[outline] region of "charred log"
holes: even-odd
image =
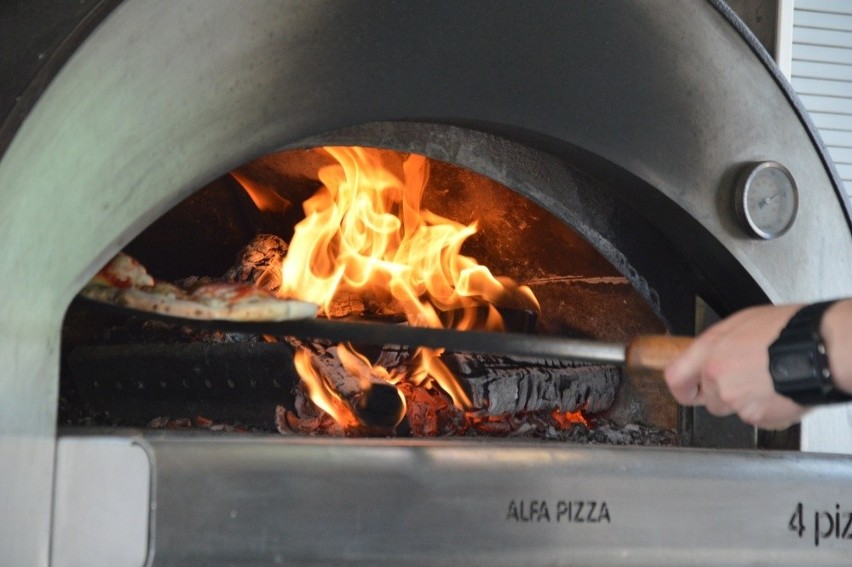
[[[383,430],[391,430],[403,419],[405,412],[405,405],[402,397],[394,386],[373,373],[371,366],[356,356],[347,357],[350,368],[346,368],[342,359],[341,347],[329,345],[319,341],[304,341],[288,337],[287,342],[297,348],[306,351],[310,356],[310,362],[316,372],[329,383],[333,391],[339,395],[363,426]]]
[[[288,243],[279,237],[269,234],[261,234],[256,236],[239,252],[237,262],[226,272],[225,279],[232,282],[252,284],[273,293],[277,292],[282,284],[282,265],[288,250]]]
[[[621,369],[613,366],[579,365],[566,361],[543,360],[514,357],[447,353],[442,358],[446,365],[460,379],[467,389],[475,408],[485,415],[497,415],[546,410],[574,411],[584,409],[592,414],[606,410],[612,403],[621,378]]]
[[[558,360],[549,360],[467,353],[445,353],[441,359],[459,380],[471,399],[473,414],[483,417],[556,410],[562,412],[583,410],[589,413],[599,413],[608,409],[612,404],[621,380],[621,368],[613,366],[587,365]],[[358,396],[359,381],[344,369],[331,349],[320,341],[304,341],[288,339],[291,344],[309,349],[314,355],[315,367],[337,385],[336,389],[345,397]],[[407,348],[389,346],[370,359],[392,372],[404,375],[414,361],[411,351]],[[419,411],[416,400],[409,399],[409,413]]]

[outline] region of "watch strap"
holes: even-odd
[[[832,378],[824,342],[819,330],[823,314],[835,301],[826,301],[805,306],[794,315],[769,348],[769,368],[776,392],[789,398],[801,405],[809,406],[850,401],[852,396],[836,388]]]

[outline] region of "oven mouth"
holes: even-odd
[[[498,275],[508,275],[543,295],[539,314],[513,307],[498,309],[512,331],[538,325],[538,333],[624,342],[637,334],[662,332],[671,327],[666,315],[675,315],[675,321],[688,320],[693,313],[674,312],[671,305],[692,305],[689,291],[662,299],[609,236],[626,239],[617,223],[630,214],[626,207],[615,207],[613,192],[577,168],[528,147],[477,131],[443,125],[397,123],[368,125],[324,136],[325,145],[355,142],[396,165],[426,147],[431,171],[423,207],[441,214],[454,213],[460,223],[478,222],[481,231],[465,245]],[[155,331],[139,321],[121,323],[100,331],[131,343],[82,344],[74,335],[90,314],[76,303],[66,317],[62,368],[66,370],[59,423],[167,427],[203,427],[215,430],[293,428],[292,409],[299,404],[297,376],[274,369],[275,365],[293,366],[293,353],[270,344],[185,344],[185,336],[169,346]],[[291,214],[321,186],[316,172],[328,165],[328,154],[315,139],[259,158],[215,180],[183,201],[124,248],[158,276],[172,280],[221,275],[251,236],[276,231],[290,239],[300,216]],[[597,432],[572,437],[579,441],[667,444],[677,443],[677,408],[659,383],[650,390],[625,381],[622,389],[619,368],[566,364],[555,370],[553,360],[534,364],[533,374],[544,374],[550,389],[555,380],[564,412],[586,411],[603,419]],[[530,373],[524,362],[503,358],[496,362],[477,359],[475,366],[485,366],[500,377]],[[261,210],[250,188],[263,187],[267,198],[293,204],[289,215]],[[532,406],[493,401],[480,393],[479,400],[487,406],[527,411]],[[462,353],[446,363],[456,375],[472,365]],[[81,396],[102,406],[87,413],[75,400]],[[482,426],[482,433],[512,432],[503,424]],[[662,262],[656,247],[641,260],[646,263]],[[526,382],[505,394],[512,398],[532,387]],[[646,232],[634,240],[655,241],[656,233]],[[386,354],[371,352],[372,361]],[[535,427],[553,429],[550,422]]]

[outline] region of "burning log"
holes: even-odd
[[[476,427],[482,426],[491,431],[500,426],[494,419],[504,420],[513,416],[584,411],[596,413],[606,410],[613,402],[621,376],[619,367],[582,365],[567,361],[545,360],[466,353],[447,353],[441,358],[470,395],[473,407],[468,411],[453,407],[452,400],[438,388],[427,391],[404,380],[386,392],[402,393],[406,399],[407,425],[417,435],[461,434],[468,426],[464,416],[469,415]],[[373,368],[380,366],[397,375],[406,375],[416,367],[416,357],[407,349],[390,346],[384,347],[372,368],[364,359],[361,370],[345,369],[336,347],[329,347],[318,341],[303,341],[288,339],[291,344],[310,353],[313,368],[345,399],[357,399],[365,382],[357,376],[369,374],[372,384],[381,379]],[[290,430],[311,430],[311,426],[289,423]],[[307,421],[319,423],[308,411],[304,416]],[[368,425],[372,425],[378,417],[367,414]],[[295,416],[289,416],[292,422],[303,416],[297,411]],[[397,400],[390,398],[394,412]],[[518,430],[516,426],[505,426],[512,431]],[[368,401],[377,394],[367,394]],[[379,398],[379,406],[387,401]],[[488,423],[478,423],[487,418]]]
[[[475,408],[485,415],[498,415],[545,410],[575,411],[581,408],[592,413],[597,413],[606,410],[613,402],[621,376],[620,368],[614,366],[580,365],[568,361],[538,360],[515,357],[446,353],[442,358],[444,362],[465,385]]]
[[[360,426],[381,431],[390,431],[400,423],[405,415],[405,404],[403,398],[395,387],[377,374],[366,360],[342,346],[329,346],[319,341],[303,341],[293,338],[287,338],[288,342],[297,348],[296,361],[299,366],[299,352],[307,354],[307,364],[311,367],[302,369],[303,384],[309,389],[313,390],[311,397],[316,403],[318,399],[326,398],[332,406],[335,394],[350,412]],[[313,377],[312,383],[306,383],[306,374]],[[325,411],[334,412],[333,408],[325,407]]]
[[[269,234],[261,234],[256,236],[239,252],[237,263],[226,272],[225,279],[232,282],[253,284],[274,294],[280,289],[282,282],[281,268],[288,249],[288,243],[279,237]]]
[[[289,248],[288,243],[278,236],[270,234],[259,234],[240,250],[235,264],[228,269],[223,279],[230,282],[251,284],[276,294],[282,286],[282,267]],[[404,320],[403,309],[393,298],[384,298],[380,301],[373,298],[365,290],[361,293],[354,293],[350,291],[340,291],[333,296],[326,309],[326,315],[330,318],[339,318],[364,316],[388,319]]]
[[[598,413],[608,409],[613,402],[621,377],[621,369],[613,366],[585,365],[559,360],[546,360],[467,353],[445,353],[441,359],[458,379],[472,400],[471,415],[479,417],[494,417],[537,412],[573,412],[582,409],[590,413]],[[382,414],[396,411],[397,391],[403,392],[408,402],[408,414],[417,423],[423,422],[425,431],[442,430],[432,423],[437,418],[424,416],[435,413],[433,408],[424,409],[423,405],[436,407],[446,405],[413,396],[405,380],[395,387],[383,382],[373,369],[380,366],[395,374],[407,374],[415,360],[409,350],[391,346],[385,347],[379,355],[373,368],[363,360],[361,370],[345,369],[340,359],[337,347],[330,347],[319,341],[301,341],[297,339],[287,339],[290,344],[310,353],[313,367],[344,400],[357,400],[365,383],[361,377],[369,375],[371,384],[377,384],[378,390],[366,396],[371,406],[378,405]],[[367,425],[384,418],[368,414],[364,416],[370,421]],[[454,421],[453,412],[448,412],[444,421]],[[348,402],[356,414],[364,411]],[[380,407],[386,403],[391,403],[390,407]],[[388,396],[386,401],[383,396],[386,391]]]

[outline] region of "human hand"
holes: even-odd
[[[807,409],[776,393],[769,372],[768,348],[801,305],[783,305],[754,307],[737,313],[711,327],[697,338],[684,354],[670,364],[665,371],[666,381],[675,399],[682,405],[704,405],[711,414],[723,416],[735,413],[746,423],[766,429],[783,429],[799,421]]]

